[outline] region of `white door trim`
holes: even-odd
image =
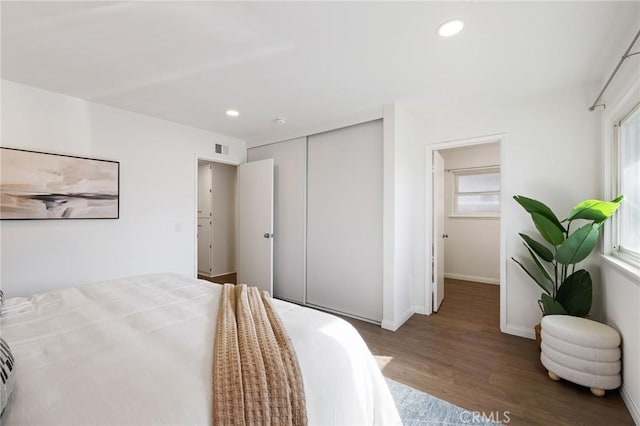
[[[499,142],[500,144],[501,197],[500,217],[500,328],[504,333],[506,329],[506,312],[507,290],[506,267],[507,263],[506,254],[507,229],[504,217],[505,206],[511,198],[504,190],[507,177],[506,150],[507,135],[503,133],[499,134],[442,142],[425,146],[425,213],[424,217],[425,225],[425,304],[427,316],[433,312],[432,295],[433,291],[432,274],[432,264],[431,260],[433,255],[432,248],[433,242],[432,227],[433,205],[432,195],[433,173],[433,151]]]
[[[193,172],[194,179],[193,183],[194,191],[194,199],[192,212],[194,216],[193,237],[193,245],[194,249],[193,254],[193,277],[198,278],[198,242],[197,238],[198,224],[198,165],[199,161],[205,161],[213,163],[217,163],[233,165],[237,166],[243,163],[242,161],[238,161],[226,160],[218,158],[204,156],[197,153],[194,157],[194,174]]]

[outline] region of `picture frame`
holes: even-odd
[[[4,147],[0,147],[0,220],[39,220],[84,219],[119,219],[120,163],[116,161]]]

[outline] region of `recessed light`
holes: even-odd
[[[280,125],[286,124],[287,119],[283,117],[279,117],[274,119],[275,122]]]
[[[235,117],[239,116],[239,112],[235,110],[227,110],[225,114],[231,117]]]
[[[453,19],[446,21],[438,27],[437,32],[442,37],[449,37],[454,35],[458,33],[462,30],[464,26],[464,22],[459,19]]]

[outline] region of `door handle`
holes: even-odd
[[[271,233],[264,233],[263,236],[264,238],[268,239],[273,237],[273,234]]]

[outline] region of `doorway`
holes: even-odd
[[[273,193],[274,163],[272,159],[240,164],[215,160],[196,156],[194,171],[195,199],[194,214],[196,218],[194,237],[195,254],[194,259],[194,275],[215,282],[234,282],[250,285],[272,294],[273,290]]]
[[[459,291],[461,282],[481,286],[500,286],[499,290],[494,288],[490,293],[495,295],[496,303],[500,303],[500,325],[504,324],[505,300],[504,276],[505,272],[504,247],[504,225],[501,219],[502,206],[506,197],[501,190],[504,177],[502,161],[505,135],[498,135],[443,143],[427,147],[428,190],[428,200],[427,247],[431,255],[426,276],[431,278],[427,283],[427,313],[438,312],[442,304],[446,304],[447,282],[452,290]],[[473,298],[476,292],[469,292],[469,299]]]
[[[199,277],[215,282],[235,282],[237,270],[236,265],[236,194],[237,166],[203,160],[198,160],[198,167],[197,254],[197,271]]]

